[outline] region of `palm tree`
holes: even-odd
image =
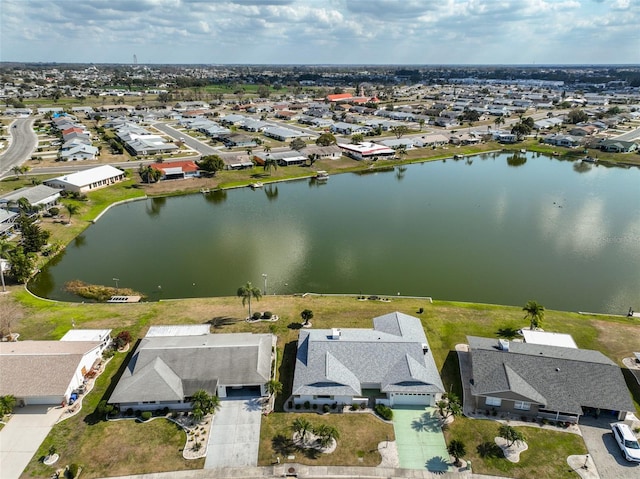
[[[291,427],[293,431],[299,435],[301,442],[305,442],[306,436],[307,438],[308,433],[312,431],[312,425],[306,418],[300,417],[294,420]]]
[[[501,116],[499,116],[494,120],[494,124],[496,125],[496,129],[497,128],[501,127],[499,126],[505,123],[505,121],[503,117]]]
[[[305,326],[309,325],[309,321],[314,317],[314,315],[312,311],[308,309],[306,309],[301,312],[301,318],[305,321],[304,324]]]
[[[538,329],[542,324],[544,316],[545,307],[532,300],[529,300],[526,304],[522,309],[526,312],[524,319],[530,318],[530,329],[533,330]]]
[[[262,297],[262,293],[260,289],[252,285],[251,282],[247,282],[245,285],[238,288],[237,292],[237,296],[242,298],[242,302],[243,306],[248,302],[249,313],[249,317],[251,317],[251,297],[255,298],[258,300]]]
[[[268,155],[271,152],[272,148],[270,145],[266,144],[263,148],[264,152]]]
[[[337,440],[339,438],[339,434],[338,430],[334,427],[326,424],[322,424],[318,426],[313,428],[313,432],[317,437],[317,441],[318,445],[323,448],[328,446],[333,440]]]
[[[448,444],[447,450],[451,456],[455,458],[454,465],[458,467],[461,465],[460,458],[466,454],[466,449],[465,445],[461,440],[454,439]]]
[[[309,161],[309,166],[313,166],[313,165],[320,157],[320,155],[316,153],[311,153],[313,154],[309,154],[307,158]]]
[[[267,390],[270,395],[277,395],[281,393],[283,389],[283,387],[282,383],[275,379],[270,379],[266,384]]]
[[[277,161],[269,156],[268,154],[264,162],[264,166],[263,167],[264,171],[268,170],[270,175],[271,175],[271,170],[272,168],[277,170]]]
[[[207,391],[200,389],[194,393],[191,399],[193,417],[198,423],[205,415],[213,413],[220,408],[220,398],[216,395],[210,395]]]
[[[16,398],[12,395],[6,395],[0,397],[0,417],[12,413],[13,410],[16,404]]]
[[[78,213],[79,209],[80,209],[78,205],[72,203],[68,203],[64,205],[69,215],[69,224],[71,224],[71,219],[74,214]]]
[[[524,435],[512,427],[506,424],[500,426],[499,431],[499,437],[505,439],[507,443],[507,447],[512,446],[516,442],[520,441],[524,442],[525,440]]]

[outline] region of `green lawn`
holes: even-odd
[[[498,435],[499,423],[495,421],[479,419],[457,418],[444,433],[448,443],[453,439],[461,440],[465,444],[467,453],[463,458],[471,461],[473,473],[512,477],[518,479],[542,478],[567,479],[577,477],[572,469],[567,465],[566,458],[570,455],[586,454],[587,450],[581,436],[569,433],[550,431],[537,426],[525,427],[516,427],[525,437],[529,449],[521,453],[519,463],[513,463],[505,459],[499,447],[495,444],[494,440]]]

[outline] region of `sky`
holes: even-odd
[[[471,64],[640,64],[640,0],[223,0],[0,0],[0,61],[27,62],[132,63],[135,54],[139,64],[167,63],[186,64],[399,64],[419,65]]]

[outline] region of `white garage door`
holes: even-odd
[[[426,394],[422,395],[418,394],[395,394],[392,398],[392,406],[407,405],[413,405],[426,406],[430,405],[431,401],[431,395]]]

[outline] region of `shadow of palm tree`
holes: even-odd
[[[309,447],[311,448],[301,448],[301,452],[306,458],[311,459],[316,459],[320,455],[320,451],[314,447]]]
[[[262,408],[261,398],[253,398],[245,400],[244,409],[247,411],[254,411],[261,410]]]
[[[426,462],[425,466],[427,470],[433,473],[438,473],[442,474],[448,471],[449,463],[448,459],[441,457],[433,457]]]
[[[505,326],[507,327],[502,327],[496,332],[497,336],[508,339],[512,339],[519,335],[518,330],[516,329],[512,326]]]
[[[414,419],[411,425],[412,429],[418,432],[436,432],[440,431],[440,423],[439,419],[436,414],[435,418],[430,412],[425,412],[418,419]]]
[[[275,452],[286,457],[295,451],[296,447],[292,440],[281,434],[275,435],[272,440],[272,447]]]
[[[476,449],[481,458],[500,458],[504,457],[502,449],[494,442],[487,441],[478,445]]]
[[[292,322],[286,327],[293,330],[297,330],[302,328],[302,323],[296,322]]]
[[[220,329],[225,326],[231,325],[236,323],[239,321],[238,319],[226,316],[219,316],[211,319],[206,322],[211,325],[212,325],[214,329]]]

